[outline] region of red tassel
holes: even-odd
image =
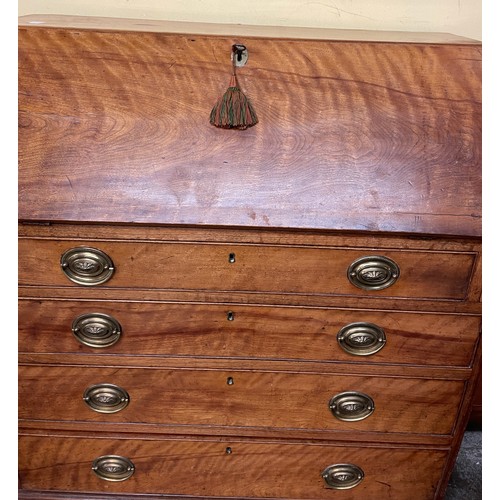
[[[210,123],[218,127],[227,129],[234,128],[242,130],[246,129],[258,123],[258,119],[254,109],[251,103],[240,88],[235,74],[233,74],[227,90],[213,108],[210,117]]]

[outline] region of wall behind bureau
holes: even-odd
[[[444,32],[482,40],[482,0],[426,0],[417,2],[405,0],[387,0],[383,2],[371,0],[175,0],[109,0],[71,0],[18,0],[18,15],[37,14],[55,14],[148,19],[166,19],[176,21],[190,21],[239,24],[338,28],[343,29],[390,30],[403,31]]]

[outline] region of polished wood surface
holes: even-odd
[[[345,249],[299,248],[262,246],[191,244],[141,244],[131,241],[124,243],[108,241],[95,242],[90,239],[82,246],[95,248],[106,253],[112,260],[116,269],[115,274],[104,286],[193,290],[251,291],[331,295],[341,294],[437,299],[462,299],[466,296],[475,262],[474,253],[416,252],[385,251],[376,253],[395,261],[401,270],[401,277],[389,288],[377,291],[360,289],[349,282],[347,274],[350,265],[359,258],[373,256],[373,250],[357,249]],[[77,286],[66,277],[60,268],[60,258],[69,249],[82,247],[71,241],[20,240],[18,245],[20,266],[19,271],[19,284],[24,285],[34,285]],[[229,262],[231,253],[235,259],[234,263]]]
[[[61,298],[57,300],[21,299],[18,306],[19,320],[19,351],[29,353],[90,353],[176,356],[204,356],[234,358],[313,360],[389,364],[467,367],[471,364],[480,326],[480,317],[473,315],[398,313],[390,310],[380,311],[372,310],[267,306],[231,304],[162,302],[87,300]],[[105,349],[97,349],[80,344],[71,333],[72,322],[79,316],[96,312],[109,315],[116,319],[122,327],[123,332],[118,343]],[[386,345],[374,355],[360,357],[347,353],[338,345],[337,334],[342,327],[357,322],[373,323],[383,329],[387,339]],[[227,320],[230,312],[233,320]]]
[[[481,155],[481,45],[451,44],[378,43],[233,37],[50,28],[35,25],[19,28],[19,182],[19,217],[26,220],[132,222],[260,227],[284,227],[480,236],[481,229],[480,169]],[[250,55],[248,64],[239,71],[240,82],[256,108],[260,124],[245,131],[219,130],[208,123],[210,110],[229,82],[231,45],[237,41],[247,45]]]
[[[390,34],[359,34],[303,30],[293,39],[251,28],[217,33],[217,27],[130,22],[112,27],[108,20],[71,19],[78,26],[62,29],[59,18],[34,16],[19,27],[19,467],[20,499],[77,500],[168,498],[350,499],[442,500],[475,399],[481,366],[481,44],[440,35],[393,41]],[[257,110],[260,122],[247,131],[219,130],[208,123],[210,109],[229,81],[231,45],[244,42],[250,53],[248,64],[239,70],[240,83]],[[84,246],[102,249],[113,259],[114,275],[104,284],[84,287],[67,279],[60,265],[63,251]],[[384,290],[363,290],[350,283],[347,272],[354,259],[367,256],[388,256],[399,265],[400,277]],[[124,330],[117,344],[99,350],[80,344],[71,331],[74,319],[84,313],[109,313]],[[386,332],[383,349],[367,357],[343,352],[336,337],[341,327],[357,322],[376,324]],[[86,406],[82,395],[89,386],[106,383],[120,386],[130,394],[129,405],[116,414],[96,413]],[[367,419],[347,422],[336,419],[328,406],[332,396],[354,390],[374,398],[375,410]],[[92,471],[92,460],[105,454],[129,456],[137,468],[132,478],[122,482],[102,481]],[[365,479],[353,489],[334,491],[327,487],[320,473],[332,463],[355,463],[364,469]]]
[[[379,500],[389,491],[399,500],[430,499],[439,481],[447,454],[445,450],[397,447],[392,448],[339,446],[317,443],[313,445],[288,442],[262,442],[224,439],[216,440],[175,440],[107,439],[25,436],[20,439],[22,487],[56,490],[66,490],[76,488],[89,492],[117,493],[121,497],[127,493],[147,493],[187,495],[198,495],[203,498],[218,496],[242,498],[330,499],[334,497],[346,500],[358,499]],[[100,480],[91,470],[93,459],[106,454],[116,454],[130,458],[136,467],[134,475],[128,481],[113,483]],[[355,463],[366,473],[363,480],[354,490],[334,491],[327,488],[321,476],[323,470],[334,463]],[[45,449],[44,456],[36,452],[40,449]]]
[[[71,367],[19,366],[19,419],[29,419],[102,422],[107,423],[139,423],[163,425],[184,425],[187,433],[189,426],[221,426],[281,428],[294,430],[300,438],[300,429],[325,431],[324,437],[335,438],[335,432],[365,432],[440,434],[451,434],[464,390],[463,382],[455,381],[338,375],[260,372],[178,370],[124,369],[102,367]],[[125,389],[130,396],[130,404],[118,413],[110,414],[97,413],[86,406],[81,397],[87,388],[102,383],[113,384]],[[343,422],[334,417],[329,408],[331,397],[347,391],[356,391],[370,396],[375,404],[375,412],[365,419],[355,422]],[[50,404],[61,399],[62,405]]]
[[[442,33],[372,30],[359,30],[281,26],[261,26],[251,25],[190,22],[144,19],[111,18],[90,16],[80,16],[45,14],[32,14],[19,17],[18,26],[35,26],[88,29],[169,33],[238,36],[281,38],[356,41],[419,43],[454,44],[471,44],[480,45],[479,41],[448,33]]]
[[[201,246],[237,248],[283,249],[287,251],[306,249],[329,250],[331,255],[337,255],[336,250],[351,250],[363,255],[389,252],[402,255],[409,251],[414,255],[422,253],[426,255],[449,258],[447,264],[464,275],[464,269],[459,269],[454,262],[455,257],[466,262],[473,258],[472,274],[467,277],[467,295],[459,300],[437,299],[433,290],[436,281],[426,269],[427,260],[419,271],[410,262],[410,267],[423,281],[418,284],[405,282],[414,292],[416,287],[433,300],[422,300],[418,297],[394,301],[389,293],[398,283],[387,290],[366,293],[351,285],[347,294],[307,294],[273,293],[266,291],[238,292],[234,290],[223,290],[223,283],[209,276],[217,270],[227,272],[228,254],[212,268],[199,269],[202,275],[217,283],[218,290],[203,290],[199,288],[178,290],[146,287],[141,289],[140,299],[151,301],[173,300],[178,301],[245,303],[276,305],[316,306],[403,310],[481,314],[481,241],[476,239],[452,238],[411,238],[398,236],[316,231],[254,230],[184,227],[161,227],[88,224],[23,224],[19,226],[20,247],[19,258],[23,263],[19,268],[19,275],[26,284],[20,286],[19,293],[25,297],[33,297],[32,273],[40,284],[52,283],[51,287],[37,287],[35,296],[49,298],[55,296],[80,299],[137,300],[134,283],[122,280],[128,288],[110,286],[113,280],[97,287],[78,287],[65,278],[60,268],[58,251],[93,243],[101,245],[125,243],[126,248],[132,249],[131,243],[149,248],[161,243],[178,243]],[[328,284],[322,275],[323,286],[338,287],[338,278],[345,284],[347,267],[341,270],[336,263],[319,262],[320,267],[336,266],[339,272]],[[275,280],[282,283],[282,278],[272,272],[270,277],[262,276],[261,268],[269,269],[269,263],[254,261],[259,270],[258,276],[248,275],[248,280]],[[162,279],[148,268],[143,271],[161,285],[172,279],[182,282],[176,271]],[[293,274],[290,270],[294,263],[282,261],[279,265],[288,270],[288,280],[292,280]],[[35,250],[37,244],[44,250],[51,249],[52,261]],[[438,269],[438,274],[448,284],[457,278],[445,276]],[[311,277],[302,273],[300,278],[315,286]],[[46,270],[46,278],[37,270],[39,265]],[[293,288],[302,286],[296,279],[292,283]],[[147,277],[134,275],[144,284]],[[70,243],[69,248],[59,244],[61,240]],[[149,257],[142,255],[143,268]],[[245,284],[242,272],[235,272]],[[163,248],[180,248],[176,246],[164,245]],[[456,290],[448,290],[452,295],[457,296]],[[126,263],[131,260],[125,255]],[[306,253],[314,257],[313,252]],[[316,276],[314,268],[311,273]]]

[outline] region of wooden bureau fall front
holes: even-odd
[[[448,35],[431,35],[258,28],[177,23],[32,16],[20,19],[19,36],[19,494],[21,499],[190,498],[426,500],[443,498],[469,416],[480,368],[481,288],[481,43]],[[245,58],[238,68],[238,83],[254,107],[259,122],[245,130],[218,128],[209,122],[211,109],[227,88],[235,60],[234,46],[245,48]]]

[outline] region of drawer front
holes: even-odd
[[[342,432],[426,433],[436,435],[449,435],[453,429],[464,386],[463,381],[454,381],[384,377],[276,372],[261,372],[175,369],[152,369],[134,368],[19,366],[19,419],[30,419],[116,423],[120,422],[164,425],[211,426],[282,429],[300,434],[305,431]],[[115,413],[107,413],[104,400],[104,412],[95,411],[84,399],[84,393],[89,389],[104,384],[110,384],[123,390],[129,396],[129,404]],[[345,393],[350,394],[339,402],[349,420],[340,419],[335,416],[331,404],[333,398]],[[352,392],[371,398],[360,401]],[[369,406],[376,408],[365,416]],[[103,399],[109,394],[102,389]]]
[[[463,300],[466,296],[476,254],[447,252],[343,249],[275,246],[178,243],[151,243],[96,241],[81,242],[20,239],[19,244],[19,280],[22,285],[86,286],[76,284],[63,273],[60,261],[63,254],[82,245],[99,250],[111,259],[113,272],[104,269],[95,280],[98,286],[185,290],[210,290],[333,295],[377,296]],[[392,259],[399,268],[398,277],[389,288],[367,290],[352,284],[348,278],[352,264],[362,258],[374,255]],[[82,267],[94,265],[87,259],[81,258]],[[370,268],[365,272],[376,277],[379,272]],[[81,271],[90,277],[86,281],[91,281],[91,269]]]
[[[30,436],[21,436],[19,444],[19,471],[21,486],[27,489],[60,490],[75,490],[89,492],[193,495],[203,497],[261,497],[307,499],[353,499],[380,500],[388,495],[399,500],[432,499],[445,463],[448,452],[424,449],[398,448],[369,448],[316,444],[315,445],[237,440],[172,440],[154,441],[148,440],[73,438]],[[133,472],[130,478],[120,481],[110,481],[102,478],[92,470],[95,459],[109,455],[127,458],[133,465]],[[322,475],[328,467],[339,464],[356,465],[364,475],[360,483],[349,489],[333,489],[327,485]]]
[[[97,352],[119,354],[249,357],[275,359],[313,360],[454,366],[468,366],[471,361],[480,326],[480,318],[471,316],[364,311],[334,310],[311,308],[246,306],[234,305],[85,301],[19,300],[19,352]],[[359,336],[351,338],[350,345],[338,340],[353,331],[358,332],[376,326],[381,329],[386,342],[373,347],[374,354],[367,355]],[[102,333],[102,328],[114,328],[108,322],[113,320],[118,322],[119,334]],[[360,349],[354,344],[357,339]]]

